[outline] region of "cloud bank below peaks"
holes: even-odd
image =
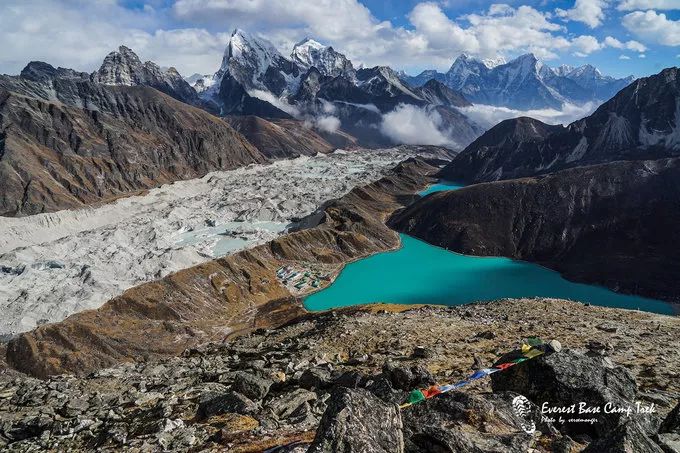
[[[442,130],[443,124],[443,120],[436,110],[429,108],[422,108],[411,105],[403,104],[399,104],[394,110],[383,115],[380,127],[380,132],[387,137],[396,143],[403,144],[444,146],[454,148],[458,147],[457,143],[450,138],[445,130]]]
[[[564,104],[561,110],[551,109],[546,109],[528,110],[524,111],[503,107],[479,104],[467,107],[463,107],[459,109],[463,113],[481,126],[487,129],[492,127],[502,121],[508,119],[520,117],[530,117],[541,121],[545,123],[554,125],[561,124],[566,125],[594,113],[599,104],[592,102],[581,105],[577,105],[568,103]]]

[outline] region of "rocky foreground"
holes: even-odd
[[[210,344],[187,350],[179,357],[109,368],[84,377],[58,376],[42,381],[7,370],[0,377],[0,448],[10,451],[66,450],[133,451],[270,451],[473,452],[524,451],[659,452],[679,451],[680,423],[677,405],[680,400],[680,351],[673,346],[680,334],[680,320],[675,317],[598,307],[551,299],[521,299],[454,307],[401,307],[377,305],[304,315],[279,329],[257,331],[230,342]],[[503,354],[517,348],[523,339],[533,335],[562,342],[562,351],[534,359],[453,392],[401,410],[396,405],[405,401],[410,389],[458,381],[478,369],[490,366]],[[568,405],[582,401],[591,406],[653,407],[653,413],[614,413],[583,416],[595,422],[566,424],[543,422],[537,412],[542,404]],[[523,420],[512,406],[518,392],[533,402]],[[534,421],[536,432],[525,429]]]

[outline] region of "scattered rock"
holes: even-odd
[[[431,358],[435,355],[433,351],[428,348],[421,346],[416,346],[414,349],[413,353],[413,357],[416,358],[426,359]]]
[[[267,394],[273,382],[272,380],[264,378],[254,374],[241,371],[235,373],[232,388],[246,397],[256,401],[262,400]]]
[[[475,335],[476,338],[487,339],[492,339],[496,338],[496,334],[492,331],[490,330],[486,330]]]
[[[225,388],[223,391],[213,390],[206,392],[201,395],[197,414],[199,418],[208,418],[212,416],[224,413],[233,413],[245,415],[253,412],[257,409],[257,405],[245,396],[237,392]]]
[[[302,405],[310,401],[313,401],[317,399],[316,393],[303,389],[298,389],[288,393],[287,393],[272,400],[267,403],[267,407],[271,410],[274,415],[280,419],[284,419],[289,416]]]
[[[308,390],[317,389],[319,390],[327,388],[331,385],[331,373],[327,369],[319,368],[311,368],[304,371],[298,380],[300,387]]]
[[[431,373],[425,368],[421,366],[414,366],[409,368],[397,365],[392,362],[386,362],[383,368],[383,373],[389,380],[393,388],[396,389],[409,391],[417,387],[424,387],[432,385],[436,382],[435,381]]]
[[[608,322],[605,323],[597,324],[596,328],[605,332],[611,333],[615,333],[619,331],[620,327],[619,325],[614,323]]]

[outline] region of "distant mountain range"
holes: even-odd
[[[338,127],[355,136],[364,145],[383,145],[393,143],[392,139],[379,133],[383,114],[394,110],[400,103],[423,109],[425,115],[436,115],[442,131],[449,136],[451,146],[461,148],[478,136],[484,130],[456,109],[470,103],[460,94],[437,82],[416,89],[404,82],[395,71],[386,66],[356,69],[350,60],[332,48],[308,38],[296,44],[289,57],[285,57],[267,40],[253,36],[241,30],[234,30],[224,54],[221,66],[215,74],[206,76],[194,75],[189,78],[200,97],[222,115],[256,115],[270,118],[301,119],[313,123],[319,118],[337,118]]]
[[[465,188],[424,197],[398,214],[390,224],[401,231],[456,252],[475,255],[504,256],[537,262],[557,270],[572,280],[606,285],[612,289],[676,302],[680,301],[680,273],[678,225],[680,221],[680,68],[668,68],[653,76],[639,79],[600,106],[593,114],[565,127],[549,125],[527,117],[503,121],[477,139],[441,170],[440,177],[468,184]]]
[[[593,66],[587,65],[576,68],[568,66],[551,68],[542,63],[532,54],[523,55],[509,62],[502,60],[479,60],[464,54],[456,59],[449,70],[445,74],[430,69],[412,77],[401,73],[402,80],[413,86],[419,86],[430,80],[437,80],[452,89],[460,92],[473,103],[501,106],[521,110],[552,108],[560,109],[565,102],[580,104],[588,102],[601,102],[607,100],[635,80],[632,76],[620,79],[604,75]]]
[[[486,132],[463,151],[442,171],[447,178],[472,182],[491,181],[543,174],[569,167],[626,159],[656,159],[664,157],[680,156],[680,71],[676,68],[669,68],[656,75],[639,79],[621,91],[614,97],[600,106],[594,113],[565,127],[549,125],[531,118],[520,118],[503,121]]]
[[[229,40],[219,69],[212,75],[194,75],[185,80],[173,67],[165,69],[152,62],[144,62],[125,45],[107,55],[100,68],[91,74],[31,61],[18,76],[0,76],[0,215],[23,215],[80,206],[172,181],[251,163],[328,151],[338,147],[379,146],[402,143],[408,139],[394,136],[393,131],[422,120],[436,128],[436,134],[416,132],[407,142],[427,144],[434,134],[442,145],[461,150],[485,131],[464,113],[473,101],[535,108],[559,106],[561,102],[584,101],[603,96],[628,82],[605,77],[592,67],[549,69],[529,54],[509,62],[477,60],[461,55],[446,74],[427,72],[412,80],[386,66],[359,69],[339,51],[308,38],[296,44],[287,58],[266,40],[236,29]],[[649,131],[648,140],[656,135]],[[392,120],[391,128],[383,127]]]

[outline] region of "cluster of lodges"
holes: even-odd
[[[276,273],[277,277],[285,286],[289,287],[291,286],[298,291],[301,291],[310,286],[313,288],[319,288],[322,281],[330,281],[329,275],[314,269],[300,269],[290,265],[286,265],[279,268]]]

